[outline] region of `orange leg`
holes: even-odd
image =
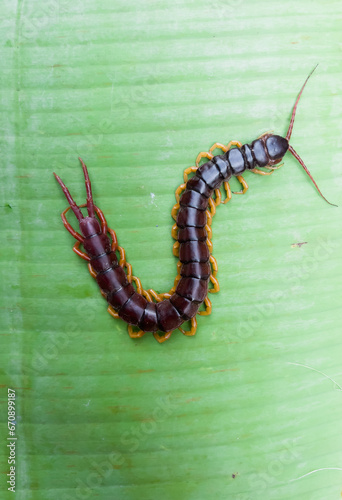
[[[144,331],[139,329],[138,331],[133,330],[133,329],[132,325],[128,325],[128,333],[131,339],[141,338],[146,332]]]
[[[212,270],[212,274],[215,278],[216,277],[218,269],[217,261],[216,260],[213,256],[214,255],[210,255],[209,260]]]
[[[119,315],[110,304],[107,309],[108,313],[114,318],[116,319],[119,318]]]
[[[179,250],[180,244],[177,240],[173,245],[173,255],[177,257],[179,257]]]
[[[199,166],[199,162],[200,162],[202,158],[208,158],[206,159],[210,160],[215,156],[211,153],[207,152],[203,152],[199,153],[196,159],[196,162],[195,162],[197,169]]]
[[[95,279],[97,275],[97,274],[93,268],[90,262],[88,264],[88,269],[91,276]]]
[[[280,168],[285,164],[283,163],[281,163],[276,166],[268,166],[264,167],[266,168],[273,171],[274,170],[276,170]]]
[[[205,300],[204,299],[205,310],[202,310],[198,312],[198,314],[203,316],[210,315],[212,311],[212,305],[210,300],[207,296]]]
[[[242,147],[242,143],[238,141],[232,140],[234,141],[230,141],[227,146],[227,150],[228,150],[233,146],[238,146],[236,147],[240,148]]]
[[[211,274],[210,279],[211,283],[213,284],[213,288],[209,289],[208,291],[211,293],[215,293],[219,292],[220,289],[218,280],[212,275]]]
[[[105,234],[106,234],[108,230],[107,223],[106,219],[101,209],[94,205],[94,208],[97,215],[98,216],[101,223],[102,233]],[[110,234],[112,234],[113,230],[109,230]],[[116,239],[116,236],[115,237]]]
[[[71,208],[71,206],[69,206],[62,212],[61,216],[63,223],[65,227],[72,236],[77,240],[82,243],[84,240],[84,239],[81,234],[74,230],[66,218],[66,214]]]
[[[207,225],[211,226],[212,224],[212,220],[211,211],[210,213],[209,209],[206,210],[207,221]]]
[[[89,262],[90,261],[90,257],[84,252],[80,250],[81,241],[77,240],[73,247],[73,251],[80,257],[85,260]]]
[[[152,289],[148,289],[147,291],[153,299],[157,302],[161,302],[162,300],[162,299],[158,293],[154,290]]]
[[[285,164],[283,163],[280,164],[276,166],[272,166],[268,165],[264,167],[268,170],[270,171],[268,172],[266,172],[261,170],[257,168],[252,169],[251,172],[261,175],[270,175],[272,174],[274,170],[276,170],[280,168]]]
[[[172,238],[176,240],[177,240],[178,234],[178,228],[177,224],[174,224],[172,227],[171,234]]]
[[[180,206],[178,202],[173,206],[173,207],[171,211],[171,215],[172,217],[176,222],[177,218],[178,210],[179,210]]]
[[[242,186],[242,190],[237,192],[233,192],[233,194],[245,194],[249,187],[247,183],[243,177],[239,175],[236,176],[236,177]]]
[[[229,183],[226,180],[223,184],[226,194],[226,199],[222,202],[225,204],[231,200],[232,196],[232,195]]]
[[[115,231],[110,228],[108,228],[108,231],[111,236],[112,240],[111,250],[114,252],[117,250],[118,246],[117,241],[117,237]]]
[[[156,340],[160,343],[162,343],[169,339],[172,333],[172,331],[168,331],[170,332],[167,332],[163,335],[159,335],[157,332],[153,333],[154,336]]]
[[[175,193],[176,201],[179,202],[180,196],[185,189],[186,188],[186,184],[184,183],[182,184],[176,189]]]
[[[215,215],[216,211],[216,205],[213,199],[211,198],[209,198],[209,208],[211,216],[212,218]]]
[[[188,168],[184,170],[183,174],[184,182],[186,183],[188,180],[188,175],[191,173],[197,172],[196,171],[198,167],[196,166],[191,166],[193,167],[188,167]]]
[[[260,138],[265,136],[268,135],[272,135],[274,131],[275,130],[270,130],[265,132],[259,136],[258,137],[257,139],[261,139]]]
[[[222,200],[221,190],[219,189],[215,189],[214,192],[214,196],[213,200],[216,206],[220,205],[222,203],[221,199]]]
[[[117,249],[119,253],[120,258],[119,260],[119,264],[121,267],[125,267],[126,263],[126,260],[125,251],[123,247],[118,246]]]
[[[209,150],[209,153],[212,154],[215,149],[221,149],[224,153],[228,151],[229,148],[228,147],[223,145],[220,143],[214,143]]]
[[[197,321],[196,316],[192,318],[191,319],[191,326],[190,330],[186,331],[182,328],[181,327],[177,328],[184,334],[182,335],[191,336],[192,336],[196,334],[197,326]]]
[[[132,282],[134,282],[136,286],[136,289],[139,294],[142,294],[143,288],[141,282],[141,280],[139,278],[132,275]]]
[[[151,302],[153,301],[152,298],[148,292],[149,291],[147,291],[143,289],[142,290],[142,295],[149,301],[147,302]]]
[[[257,168],[253,168],[255,169],[251,169],[250,171],[256,174],[262,175],[266,176],[264,175],[271,175],[273,172],[273,168],[272,171],[266,172],[261,170]]]

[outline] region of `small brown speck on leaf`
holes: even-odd
[[[297,242],[299,243],[295,243],[291,245],[292,248],[299,247],[299,248],[303,245],[307,244],[309,242]]]

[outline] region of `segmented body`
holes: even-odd
[[[247,170],[264,175],[269,175],[285,154],[289,150],[312,178],[307,168],[288,141],[291,135],[296,107],[309,76],[305,82],[298,96],[294,107],[288,132],[285,138],[268,133],[264,134],[249,145],[234,142],[238,147],[230,148],[232,142],[226,147],[216,143],[208,153],[200,153],[195,166],[185,171],[186,184],[182,185],[176,192],[179,201],[173,209],[173,216],[177,219],[172,234],[177,241],[174,247],[174,253],[179,256],[179,273],[176,278],[174,287],[167,294],[158,294],[152,290],[143,290],[139,279],[132,276],[131,267],[126,261],[123,248],[118,247],[115,232],[107,227],[106,219],[100,209],[94,205],[87,168],[81,159],[86,184],[88,216],[84,217],[61,179],[55,174],[56,179],[62,188],[70,206],[63,212],[62,217],[65,227],[77,240],[74,250],[81,257],[89,262],[89,268],[109,306],[109,312],[115,317],[119,317],[129,324],[129,333],[134,339],[152,331],[159,342],[166,340],[175,329],[179,328],[184,334],[193,335],[196,330],[195,317],[204,301],[207,307],[205,314],[210,312],[210,302],[207,298],[210,280],[214,285],[214,289],[218,292],[218,284],[215,277],[217,267],[211,253],[208,218],[210,214],[208,207],[213,207],[220,202],[221,196],[219,190],[223,182],[228,196],[230,192],[228,181],[235,175],[247,190],[248,186],[240,175]],[[81,234],[75,231],[66,219],[65,214],[71,207],[79,222]],[[186,333],[180,326],[189,319],[192,324],[191,330]],[[210,152],[217,148],[221,148],[224,154],[213,156]],[[199,158],[208,158],[206,163],[199,165]],[[188,180],[187,171],[194,171],[194,176]],[[260,171],[265,166],[270,172]],[[138,331],[133,331],[132,326],[138,327]],[[217,203],[212,202],[215,193]],[[116,255],[118,249],[120,253],[120,260]],[[78,247],[83,244],[84,252]]]

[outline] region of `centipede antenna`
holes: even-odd
[[[94,205],[93,200],[91,187],[91,183],[89,177],[88,171],[86,166],[82,159],[79,156],[79,162],[80,160],[82,166],[85,179],[86,190],[87,196],[87,209],[89,217],[95,217]]]
[[[289,128],[288,130],[285,138],[289,141],[292,131],[295,117],[297,106],[305,86],[310,77],[318,66],[318,64],[317,64],[310,73],[306,79],[299,93],[294,105],[290,122]]]
[[[323,199],[329,204],[333,206],[338,206],[334,204],[329,202],[324,196],[318,187],[309,170],[306,166],[303,161],[290,144],[288,148],[288,149],[291,153],[297,160],[303,168],[308,175],[315,186],[317,190]]]
[[[82,212],[73,199],[68,189],[63,182],[59,176],[55,173],[53,173],[57,181],[61,187],[72,210],[79,221],[83,219],[84,218]]]

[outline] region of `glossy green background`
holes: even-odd
[[[210,499],[259,500],[333,500],[341,497],[342,479],[341,209],[326,205],[295,160],[287,154],[284,167],[268,178],[247,174],[250,190],[218,209],[213,225],[214,254],[219,264],[220,293],[212,296],[213,314],[199,319],[197,335],[188,339],[176,331],[169,342],[159,345],[149,334],[137,342],[129,339],[124,322],[112,319],[84,263],[71,250],[73,242],[58,216],[67,204],[51,173],[57,171],[81,204],[85,195],[78,155],[83,157],[90,170],[96,202],[103,209],[143,286],[168,291],[177,272],[170,233],[175,189],[181,183],[183,169],[193,164],[198,152],[207,150],[216,140],[225,143],[232,139],[249,142],[268,129],[285,134],[294,100],[309,71],[319,62],[300,103],[291,143],[306,162],[322,190],[331,201],[342,205],[341,96],[341,2],[335,1],[159,1],[59,0],[3,1],[1,10],[1,267],[2,400],[1,435],[1,495],[7,499],[6,399],[8,386],[17,390],[17,499],[205,500]]]

